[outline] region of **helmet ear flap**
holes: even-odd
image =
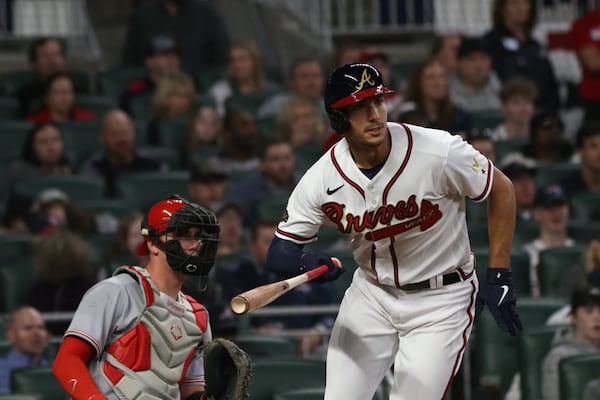
[[[337,109],[329,108],[327,111],[331,127],[339,134],[344,134],[350,130],[351,125],[347,115],[344,111]]]

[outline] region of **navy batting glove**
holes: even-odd
[[[485,279],[481,282],[476,303],[476,318],[482,311],[486,304],[501,329],[513,336],[516,336],[518,332],[522,331],[522,324],[516,309],[516,296],[512,284],[512,270],[509,268],[488,268]]]
[[[320,283],[330,282],[337,279],[345,272],[345,268],[336,266],[332,259],[332,257],[326,253],[321,251],[314,253],[304,253],[301,258],[302,263],[301,270],[302,272],[306,272],[316,268],[322,265],[327,265],[330,271],[314,279],[315,282]]]

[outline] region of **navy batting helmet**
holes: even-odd
[[[141,233],[145,240],[138,249],[138,255],[147,255],[148,251],[146,243],[148,239],[154,240],[163,234],[171,233],[175,239],[167,240],[164,244],[164,249],[169,266],[174,270],[190,275],[206,277],[214,265],[219,237],[220,230],[216,216],[213,212],[178,196],[174,195],[153,205],[146,214],[141,224]],[[200,229],[199,241],[201,245],[198,255],[193,256],[185,253],[177,239],[179,232],[183,233],[191,227],[196,227]]]
[[[341,134],[346,132],[350,129],[350,125],[347,114],[342,108],[370,97],[394,92],[385,86],[380,72],[372,65],[365,63],[350,63],[337,68],[329,76],[326,84],[324,98],[325,107],[330,121],[331,127],[337,132]]]

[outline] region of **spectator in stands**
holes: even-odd
[[[494,143],[490,137],[484,132],[476,132],[467,138],[467,139],[470,144],[482,154],[495,164],[496,162],[496,156]]]
[[[151,38],[147,46],[146,54],[144,60],[144,64],[148,72],[146,76],[130,83],[120,97],[120,108],[130,114],[132,113],[132,102],[141,97],[149,97],[153,95],[159,82],[164,76],[180,72],[180,67],[179,50],[173,38],[165,33]]]
[[[236,186],[232,192],[232,198],[244,205],[243,206],[244,225],[248,227],[253,225],[257,219],[258,205],[263,201],[273,199],[287,199],[287,198],[296,184],[298,179],[294,172],[296,159],[293,148],[290,142],[282,138],[274,137],[265,140],[261,147],[260,156],[260,174],[243,181]]]
[[[349,63],[359,62],[362,53],[364,50],[364,46],[358,43],[354,42],[350,40],[346,40],[341,42],[337,42],[335,46],[332,63],[333,68]]]
[[[282,279],[266,269],[265,265],[267,252],[269,245],[273,239],[277,225],[276,221],[260,220],[252,227],[251,238],[249,246],[249,255],[237,264],[226,264],[221,268],[217,270],[217,278],[223,289],[223,298],[230,298],[249,289]],[[313,353],[322,341],[322,334],[331,328],[333,320],[331,316],[317,316],[309,314],[287,317],[280,316],[272,317],[254,317],[249,321],[252,327],[264,333],[275,333],[285,329],[307,329],[309,332],[299,337],[299,354]],[[290,292],[271,303],[280,306],[305,306],[329,304],[333,302],[333,293],[330,284],[319,284],[312,281]]]
[[[79,303],[83,295],[96,281],[93,272],[91,257],[92,249],[86,241],[77,235],[65,229],[59,229],[38,237],[34,241],[33,253],[34,279],[29,290],[28,303],[43,312],[74,311]],[[48,322],[48,329],[53,335],[62,336],[70,321]]]
[[[459,33],[444,33],[436,36],[431,49],[431,57],[439,62],[446,70],[448,75],[451,76],[456,72],[458,63],[457,52],[460,44],[463,38]]]
[[[562,189],[559,185],[554,184],[549,186],[538,189],[534,201],[533,216],[535,221],[539,226],[539,234],[536,239],[523,245],[523,250],[528,253],[530,261],[530,273],[531,295],[536,297],[540,295],[540,291],[538,275],[539,253],[543,250],[562,247],[572,247],[576,245],[576,241],[568,236],[567,224],[569,219],[569,210],[568,199]],[[579,277],[572,276],[568,277],[579,281]],[[565,266],[565,271],[569,271],[569,266]],[[564,285],[570,283],[565,279]]]
[[[582,192],[600,192],[600,122],[588,122],[582,126],[577,135],[576,143],[577,147],[577,152],[580,162],[580,170],[569,175],[559,182],[569,197]]]
[[[141,256],[137,254],[137,250],[143,241],[140,229],[143,217],[142,213],[135,211],[126,215],[119,220],[118,226],[113,238],[110,242],[108,252],[108,256],[110,272],[122,265],[140,266],[145,267],[148,261],[148,256]]]
[[[49,365],[49,361],[45,358],[44,354],[47,349],[49,335],[42,317],[38,310],[30,306],[23,306],[12,312],[9,318],[6,333],[6,338],[11,346],[10,352],[4,356],[0,356],[0,394],[7,394],[11,392],[10,385],[10,377],[12,369],[45,366]]]
[[[223,121],[215,106],[211,104],[203,103],[197,107],[191,119],[188,134],[188,139],[185,144],[187,151],[191,151],[208,147],[217,146],[222,135]]]
[[[93,216],[80,209],[69,197],[64,191],[54,188],[49,188],[41,191],[33,201],[28,213],[25,218],[30,232],[37,235],[42,235],[60,229],[66,229],[77,234],[86,234],[91,233],[95,230],[95,226]]]
[[[528,79],[518,77],[509,79],[503,83],[499,94],[501,102],[501,106],[504,117],[504,123],[500,125],[491,131],[492,138],[497,141],[516,139],[527,139],[530,135],[530,125],[531,119],[534,113],[534,102],[538,92],[534,83]]]
[[[515,152],[515,155],[504,159],[500,167],[504,173],[512,182],[515,194],[517,213],[517,223],[528,222],[534,222],[533,213],[533,208],[536,191],[536,186],[534,178],[536,172],[535,163],[519,154]]]
[[[542,390],[544,400],[560,400],[559,371],[559,364],[561,360],[572,356],[588,354],[600,354],[600,288],[587,286],[572,291],[570,317],[573,327],[564,331],[560,331],[554,341],[551,349],[544,359],[542,367]]]
[[[470,133],[472,126],[470,116],[463,110],[453,103],[449,93],[448,82],[448,74],[440,62],[434,59],[429,59],[418,66],[411,77],[406,90],[405,101],[410,103],[410,110],[404,112],[397,118],[399,121],[428,127],[446,130],[453,134],[457,134],[467,138]]]
[[[292,61],[287,78],[287,90],[283,91],[272,96],[260,106],[257,112],[257,117],[262,119],[266,118],[275,117],[279,112],[284,104],[293,97],[298,97],[306,99],[312,102],[321,112],[322,121],[328,121],[324,108],[321,105],[325,79],[321,62],[316,58],[312,56],[299,56]]]
[[[35,76],[33,81],[26,83],[17,89],[16,96],[19,102],[20,109],[20,113],[24,118],[39,107],[44,95],[45,82],[48,77],[54,74],[65,70],[65,50],[63,42],[57,38],[47,37],[43,37],[33,41],[29,48],[28,56],[31,67]]]
[[[224,21],[211,2],[196,0],[148,0],[135,9],[131,16],[122,56],[123,64],[130,66],[143,66],[146,53],[146,46],[150,39],[158,35],[167,33],[171,35],[179,45],[181,65],[184,70],[193,76],[225,68],[227,57],[227,50],[230,44],[229,34]]]
[[[593,279],[597,274],[600,278],[600,234],[596,234],[598,235],[591,240],[590,240],[585,249],[583,259],[583,263],[586,273]]]
[[[584,106],[585,113],[584,120],[600,122],[600,39],[597,33],[600,28],[600,0],[595,0],[593,8],[572,23],[570,35],[572,46],[576,53],[582,70],[582,78],[579,84],[579,94]]]
[[[179,118],[190,118],[193,112],[196,90],[191,76],[183,72],[177,72],[163,77],[158,84],[156,90],[151,99],[149,122],[147,130],[147,140],[149,145],[158,146],[162,145],[159,131],[159,127],[161,122]]]
[[[44,123],[36,125],[29,131],[22,148],[20,158],[12,162],[4,172],[4,177],[0,186],[0,198],[6,199],[9,195],[13,186],[17,181],[31,177],[43,175],[70,175],[72,172],[72,165],[65,153],[63,137],[59,127],[51,123]]]
[[[44,91],[43,102],[38,111],[28,116],[26,120],[38,123],[52,122],[55,123],[63,123],[71,121],[83,121],[96,119],[96,113],[84,109],[77,105],[72,78],[65,72],[58,72],[49,76],[44,83]]]
[[[500,101],[498,95],[501,85],[500,81],[491,68],[491,57],[489,52],[482,41],[479,37],[467,37],[462,40],[457,52],[457,69],[456,74],[450,76],[449,84],[450,86],[450,95],[454,103],[469,112],[493,110],[500,110]]]
[[[216,158],[222,165],[225,172],[228,174],[257,172],[259,167],[259,160],[258,156],[259,144],[259,132],[255,117],[251,112],[242,108],[236,108],[232,107],[227,110],[224,120],[223,138],[221,145],[221,149],[217,155],[211,158]]]
[[[135,138],[136,132],[129,116],[123,110],[111,110],[103,118],[101,131],[99,135],[99,141],[104,148],[81,165],[80,173],[101,176],[105,181],[105,192],[107,196],[113,197],[118,195],[117,182],[120,176],[138,172],[159,171],[164,171],[168,168],[164,163],[138,155],[135,149]]]
[[[312,101],[301,97],[291,97],[283,106],[277,115],[273,131],[285,137],[292,145],[294,149],[299,149],[313,147],[320,148],[323,139],[325,135],[324,123],[320,117],[320,113]]]
[[[204,207],[214,211],[218,210],[223,205],[224,199],[226,175],[223,169],[216,159],[201,159],[192,164],[190,168],[190,174],[187,189],[191,201]]]
[[[535,161],[538,166],[551,164],[553,163],[570,161],[573,154],[573,149],[571,145],[567,140],[565,136],[564,125],[558,112],[554,111],[540,111],[533,116],[530,123],[530,136],[528,144],[523,149],[523,154],[527,157]]]
[[[279,86],[267,77],[262,55],[256,43],[252,41],[245,41],[232,44],[228,53],[228,61],[226,77],[217,81],[210,87],[208,91],[213,98],[221,115],[225,115],[225,106],[226,100],[235,94],[250,95],[248,94],[264,95],[263,103],[270,96],[279,90]]]
[[[492,67],[502,82],[514,77],[520,76],[532,80],[536,84],[538,91],[536,102],[537,107],[553,110],[558,110],[560,106],[557,83],[553,69],[544,47],[531,35],[536,22],[536,0],[494,0],[493,7],[493,27],[484,36],[484,41],[492,56]]]
[[[218,219],[220,227],[220,234],[217,252],[217,256],[223,256],[240,255],[246,250],[246,246],[244,234],[244,228],[242,218],[242,210],[238,203],[232,202],[226,202],[217,210],[216,215]]]

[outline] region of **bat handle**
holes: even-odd
[[[323,275],[329,271],[329,267],[326,265],[322,265],[307,272],[306,271],[307,280],[311,280],[320,276]]]

